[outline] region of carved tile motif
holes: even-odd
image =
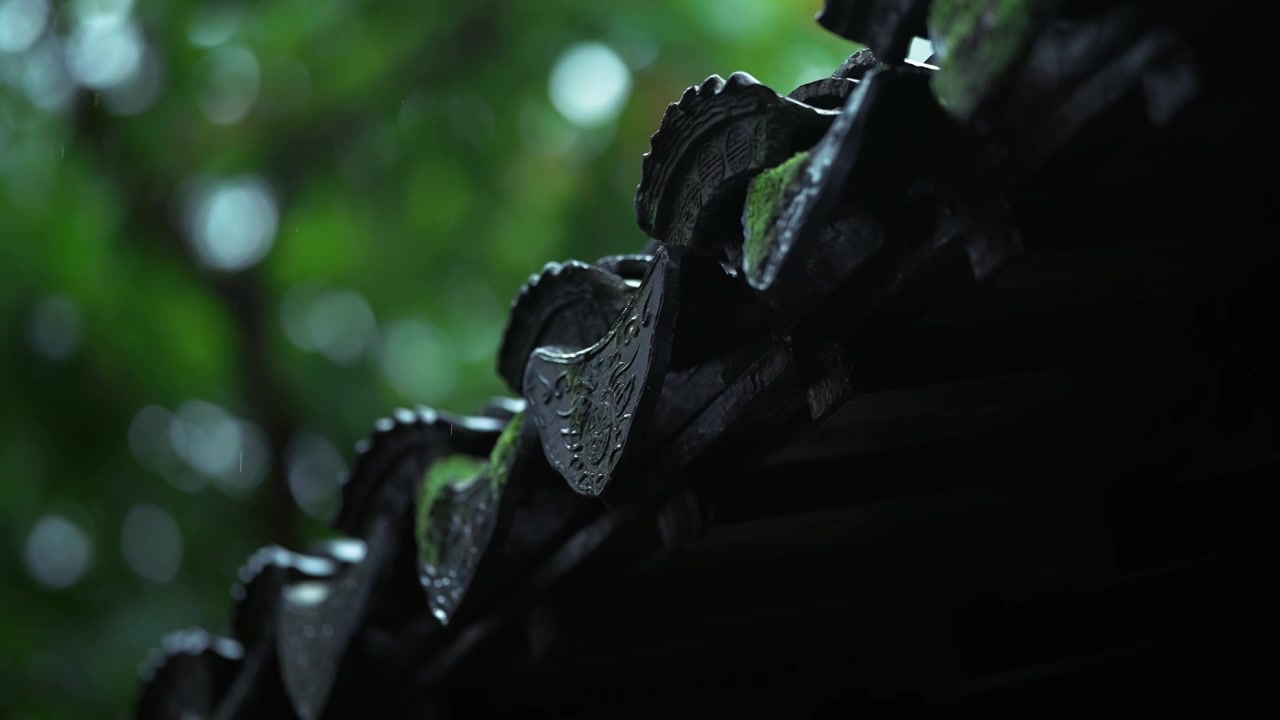
[[[644,282],[620,320],[601,343],[579,353],[562,356],[541,348],[533,354],[525,380],[525,391],[549,461],[578,493],[597,496],[607,484],[626,449],[635,415],[643,394],[642,390],[651,367],[655,318],[661,299],[656,296],[663,284],[660,270]]]

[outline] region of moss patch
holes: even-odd
[[[489,479],[495,496],[504,488],[515,459],[519,438],[521,434],[525,416],[523,411],[513,416],[495,444],[489,459]]]
[[[433,565],[439,562],[439,548],[431,537],[433,513],[449,488],[462,487],[476,481],[486,474],[495,498],[505,486],[514,462],[525,415],[522,411],[512,418],[496,442],[487,462],[483,459],[463,454],[448,455],[433,462],[424,474],[417,501],[415,521],[415,537],[422,561]]]
[[[1034,0],[936,0],[931,6],[928,21],[930,37],[941,59],[941,68],[934,76],[932,82],[935,96],[951,113],[963,119],[970,118],[982,102],[1009,73],[1029,45],[1042,12],[1050,3]]]
[[[764,171],[751,181],[747,195],[744,222],[743,270],[750,274],[759,268],[763,262],[772,238],[771,227],[782,208],[786,198],[786,190],[800,171],[809,155],[807,150],[794,155],[776,167]]]
[[[423,561],[433,564],[438,563],[439,551],[430,537],[432,511],[447,487],[463,484],[479,475],[484,470],[484,461],[464,454],[456,454],[444,457],[432,463],[425,473],[419,494],[416,512],[415,535]]]

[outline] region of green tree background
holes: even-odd
[[[711,73],[746,71],[782,92],[830,73],[855,48],[815,24],[819,0],[558,0],[439,2],[424,0],[267,0],[211,3],[186,0],[0,0],[0,378],[0,540],[0,717],[118,717],[134,698],[137,665],[167,631],[194,625],[225,630],[235,571],[255,548],[272,542],[298,548],[321,533],[336,502],[336,479],[375,420],[399,406],[426,405],[466,414],[503,389],[493,369],[509,303],[523,281],[549,261],[638,251],[645,243],[631,209],[642,156],[667,104]]]

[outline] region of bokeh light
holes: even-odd
[[[249,175],[204,184],[198,192],[194,211],[188,221],[190,241],[200,260],[208,267],[219,270],[238,271],[252,267],[265,257],[274,244],[278,220],[278,211],[274,197],[269,187],[261,177]]]
[[[313,301],[307,311],[305,322],[305,334],[309,346],[337,364],[346,365],[360,357],[369,345],[376,332],[376,322],[373,312],[362,296],[350,290],[334,290],[322,293]]]
[[[93,16],[78,23],[66,45],[68,65],[74,77],[83,85],[92,89],[109,89],[128,82],[140,71],[144,54],[142,32],[136,24],[119,16],[102,14]]]
[[[199,106],[206,119],[217,125],[232,125],[244,119],[252,109],[258,96],[260,81],[260,71],[257,58],[252,51],[242,45],[230,45],[214,48],[198,72],[202,80],[202,87],[199,99]]]
[[[104,97],[106,105],[113,114],[124,116],[135,115],[148,109],[160,94],[163,79],[163,71],[156,53],[148,47],[143,49],[140,65],[137,71],[124,81],[106,90]]]
[[[64,109],[74,96],[76,86],[67,69],[62,52],[57,42],[51,38],[46,38],[27,52],[22,73],[22,86],[31,103],[38,109],[51,112]]]
[[[254,423],[236,418],[219,406],[203,400],[192,400],[183,404],[173,416],[168,429],[168,437],[175,454],[190,469],[234,497],[241,497],[260,483],[270,467],[270,450],[261,431]],[[179,483],[188,484],[192,481],[179,475]]]
[[[700,28],[710,35],[724,41],[736,43],[753,42],[763,39],[775,28],[783,14],[793,12],[792,4],[761,2],[740,2],[736,0],[701,0],[690,4]]]
[[[244,14],[244,9],[238,2],[216,1],[202,3],[192,10],[187,29],[187,38],[195,47],[212,48],[224,43],[231,39],[240,27]]]
[[[297,505],[310,516],[324,520],[331,518],[336,509],[340,478],[346,467],[339,451],[324,437],[315,433],[304,432],[296,435],[291,441],[286,451],[286,462],[289,489]]]
[[[169,583],[180,570],[183,554],[182,534],[172,515],[163,509],[149,504],[139,504],[130,509],[124,519],[121,535],[121,551],[128,566],[141,577],[159,583]]]
[[[72,356],[81,344],[83,329],[83,320],[78,306],[71,298],[61,295],[43,298],[36,306],[32,314],[30,325],[30,338],[33,346],[39,354],[53,361],[63,361]]]
[[[89,568],[93,558],[93,545],[83,530],[71,520],[62,515],[50,514],[40,518],[31,529],[27,539],[24,556],[28,571],[35,580],[44,586],[55,589],[69,588],[77,583]]]
[[[630,71],[625,63],[613,49],[601,42],[581,42],[566,48],[552,69],[548,89],[550,99],[557,111],[573,124],[590,127],[608,124],[616,118],[628,100],[632,83]]]
[[[103,23],[118,22],[128,17],[134,5],[134,0],[73,0],[70,4],[75,16],[82,22],[98,22]]]
[[[0,52],[15,53],[22,53],[38,40],[45,29],[50,15],[50,10],[47,0],[0,0]]]
[[[141,465],[152,472],[164,476],[168,476],[177,470],[180,462],[169,436],[171,426],[177,421],[167,409],[154,405],[148,405],[139,410],[133,417],[128,430],[128,444],[131,452]]]
[[[318,352],[337,365],[349,365],[364,355],[376,339],[377,321],[366,299],[358,293],[348,289],[334,289],[317,282],[304,282],[292,287],[281,302],[281,318],[285,334],[296,347],[307,352]]]
[[[385,376],[395,390],[406,400],[430,405],[449,394],[455,382],[457,361],[450,340],[433,324],[417,319],[401,319],[392,322],[384,331],[380,351],[380,365]]]
[[[211,477],[230,474],[237,466],[242,448],[240,428],[235,419],[218,406],[204,401],[192,400],[182,405],[169,428],[170,440],[176,452],[191,468]]]

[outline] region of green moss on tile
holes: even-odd
[[[464,484],[473,479],[484,470],[484,461],[464,454],[456,454],[441,458],[432,463],[425,473],[419,492],[416,510],[415,533],[421,556],[426,563],[438,563],[439,550],[431,540],[430,536],[432,511],[447,487]]]
[[[803,167],[810,152],[804,151],[794,155],[779,165],[760,173],[750,184],[747,196],[744,221],[743,270],[749,274],[761,267],[772,240],[771,228],[786,200],[786,190]]]
[[[523,427],[525,416],[524,411],[514,415],[496,442],[489,459],[489,480],[495,496],[504,488],[515,460],[518,443]]]
[[[1042,0],[987,0],[983,2],[968,0],[936,0],[931,6],[928,21],[930,37],[941,59],[941,68],[934,76],[932,82],[935,96],[952,114],[963,119],[969,119],[983,102],[997,87],[1023,55],[1033,37],[1040,18],[1050,3]]]

